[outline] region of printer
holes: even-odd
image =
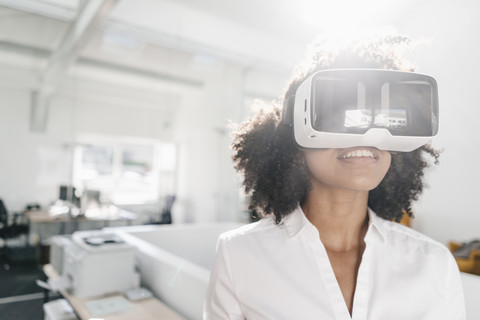
[[[140,286],[140,278],[135,266],[135,256],[134,247],[124,241],[116,234],[100,231],[78,231],[73,234],[70,243],[63,243],[63,269],[62,276],[68,280],[69,286],[68,290],[76,296],[80,298],[90,298],[137,288]]]

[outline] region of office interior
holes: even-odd
[[[243,121],[253,114],[255,102],[279,101],[297,63],[304,57],[308,44],[318,36],[333,35],[340,40],[355,35],[354,31],[388,27],[413,39],[416,48],[406,53],[419,72],[433,76],[438,80],[440,101],[440,130],[432,145],[442,151],[439,166],[431,165],[426,174],[427,187],[413,207],[415,217],[409,226],[448,246],[457,246],[480,238],[480,216],[477,212],[478,170],[478,89],[480,70],[480,45],[477,39],[479,4],[472,0],[459,2],[406,0],[389,3],[376,0],[356,1],[267,0],[263,1],[179,0],[0,0],[0,198],[7,217],[0,226],[5,229],[16,222],[18,228],[1,239],[2,255],[1,277],[9,287],[0,295],[0,311],[15,315],[15,319],[64,319],[55,310],[75,303],[71,319],[84,318],[85,301],[62,289],[47,292],[48,279],[60,276],[68,252],[62,252],[74,235],[99,239],[110,245],[118,240],[125,246],[125,260],[131,259],[136,269],[130,284],[116,290],[124,292],[128,286],[145,288],[154,309],[179,319],[201,319],[201,306],[215,252],[216,239],[220,233],[249,222],[248,197],[243,191],[241,176],[235,172],[231,158],[231,124]],[[473,301],[480,291],[480,254],[472,251],[473,271],[462,273],[469,320],[480,316],[480,310]],[[117,310],[103,316],[108,319],[136,309],[138,301],[122,293],[114,295]],[[86,288],[84,300],[110,294]],[[170,257],[175,265],[173,270],[150,256]],[[110,259],[104,259],[105,275],[115,268]],[[14,277],[17,270],[30,270],[29,276]],[[12,289],[27,286],[27,293]],[[36,310],[27,316],[21,313],[28,309]],[[82,279],[81,287],[93,279]],[[72,256],[78,265],[85,263]]]

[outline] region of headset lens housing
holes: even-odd
[[[433,136],[437,134],[438,128],[438,114],[437,89],[435,81],[430,77],[413,73],[387,72],[372,72],[356,70],[345,72],[339,70],[334,72],[324,72],[318,73],[312,78],[311,117],[311,123],[314,130],[319,132],[364,134],[372,128],[386,128],[393,136]]]
[[[436,80],[430,76],[409,72],[374,69],[336,69],[316,72],[305,80],[297,89],[294,95],[285,100],[283,122],[294,126],[294,138],[300,148],[341,148],[359,146],[371,146],[390,151],[411,151],[429,142],[438,133],[438,92]]]

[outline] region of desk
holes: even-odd
[[[27,211],[25,214],[28,220],[30,227],[30,243],[35,245],[40,244],[51,236],[62,234],[70,234],[78,230],[91,230],[100,229],[114,224],[117,226],[131,225],[133,221],[137,218],[136,214],[121,209],[113,206],[108,206],[97,210],[96,212],[90,212],[85,215],[81,215],[77,217],[71,217],[66,214],[53,215],[48,211],[44,210],[36,211]]]
[[[129,320],[133,319],[152,320],[157,320],[161,319],[168,320],[183,320],[185,319],[155,298],[149,298],[138,301],[128,301],[133,305],[133,309],[124,312],[102,316],[100,318],[104,320]],[[88,299],[81,299],[69,293],[65,290],[61,290],[60,292],[65,299],[67,299],[81,320],[87,320],[94,317],[89,312],[85,304],[90,300]],[[48,264],[43,266],[43,269],[48,278],[55,278],[59,276],[51,265]],[[107,296],[98,298],[107,298]],[[93,301],[97,299],[89,299]]]

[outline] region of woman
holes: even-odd
[[[271,111],[262,111],[238,128],[233,145],[235,166],[244,176],[244,185],[247,192],[251,192],[250,209],[260,213],[261,220],[220,236],[205,305],[204,319],[423,319],[465,319],[463,295],[458,269],[452,256],[444,246],[413,230],[396,223],[405,212],[411,217],[411,202],[421,194],[423,186],[423,172],[428,163],[423,157],[428,154],[438,161],[437,152],[426,145],[418,145],[414,151],[406,152],[392,140],[396,130],[402,131],[417,120],[418,116],[411,117],[408,110],[390,106],[390,110],[382,115],[383,109],[369,111],[366,106],[342,110],[343,118],[329,114],[320,106],[317,113],[317,96],[327,102],[345,100],[347,89],[335,89],[344,79],[331,83],[330,73],[315,94],[305,93],[305,119],[301,119],[304,100],[295,97],[301,96],[304,84],[328,72],[338,75],[337,69],[356,68],[347,72],[347,79],[368,73],[357,68],[377,69],[370,72],[376,76],[396,77],[397,72],[382,73],[382,69],[412,71],[399,52],[410,40],[397,36],[385,36],[353,43],[338,50],[328,50],[324,42],[314,47],[314,53],[286,91],[283,115],[277,106]],[[323,148],[305,147],[309,142],[296,127],[308,124],[315,128],[317,121],[324,121],[323,127],[338,127],[342,133],[356,133],[370,116],[376,118],[368,124],[381,136],[388,127],[389,133],[383,140],[366,144],[338,142],[338,147],[323,147],[322,142],[330,139],[327,134],[323,141],[314,135],[308,136]],[[377,100],[384,104],[383,96],[398,97],[399,101],[408,96],[399,84],[376,87],[375,81],[367,80],[352,91],[359,103],[361,95],[365,101],[379,92]],[[430,122],[436,124],[436,117],[431,113]],[[418,89],[418,81],[410,81]],[[289,97],[294,97],[294,108]]]

